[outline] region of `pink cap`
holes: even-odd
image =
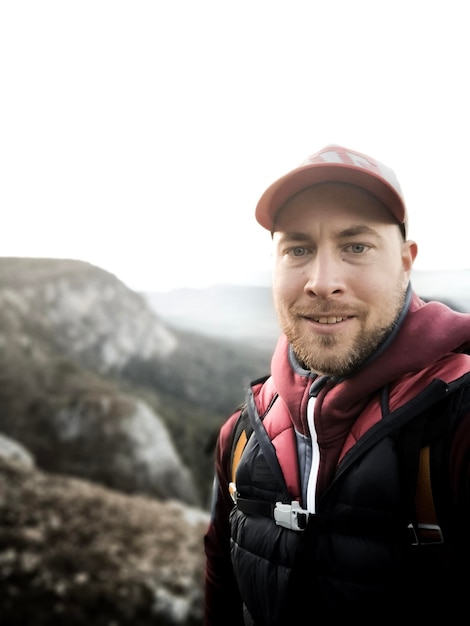
[[[407,214],[404,200],[399,183],[393,170],[372,158],[358,152],[336,145],[329,145],[306,159],[300,166],[280,178],[268,187],[261,197],[256,208],[255,215],[258,222],[272,233],[277,214],[287,200],[300,191],[314,184],[326,182],[336,182],[353,184],[368,191],[377,197],[388,209],[403,228],[405,235],[407,227]]]

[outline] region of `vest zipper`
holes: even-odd
[[[307,406],[307,423],[309,428],[311,440],[311,463],[307,485],[306,508],[310,513],[314,514],[316,509],[316,489],[320,458],[320,454],[317,439],[317,435],[314,422],[314,415],[315,397],[310,397]]]

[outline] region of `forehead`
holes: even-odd
[[[316,225],[327,223],[331,224],[333,221],[356,222],[364,225],[397,224],[395,219],[382,202],[369,192],[353,185],[341,183],[322,183],[307,188],[296,194],[285,203],[276,216],[273,232],[290,229],[296,224],[300,222],[305,226]]]

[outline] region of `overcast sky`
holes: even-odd
[[[160,290],[225,282],[257,284],[270,273],[270,238],[252,216],[257,199],[269,184],[323,146],[334,142],[370,154],[396,170],[410,210],[410,236],[420,244],[416,269],[470,269],[469,233],[470,97],[468,86],[470,43],[466,1],[242,0],[230,3],[223,0],[38,1],[0,0],[0,205],[1,209],[0,256],[71,258],[85,260],[111,272],[135,290]]]

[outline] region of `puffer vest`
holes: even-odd
[[[386,387],[374,397],[363,411],[372,425],[341,456],[333,481],[318,500],[315,515],[309,514],[305,530],[293,530],[277,523],[273,511],[277,502],[288,504],[300,501],[300,488],[295,479],[297,468],[296,433],[282,400],[273,395],[268,409],[261,416],[269,426],[263,432],[252,435],[241,458],[236,475],[237,498],[249,507],[234,506],[230,516],[232,564],[246,608],[246,623],[258,626],[279,626],[289,623],[301,606],[308,605],[313,615],[362,620],[371,623],[381,615],[398,619],[406,608],[406,615],[435,616],[437,610],[449,609],[449,598],[453,598],[455,606],[464,596],[456,565],[468,550],[463,550],[449,510],[442,522],[446,540],[432,545],[419,545],[413,532],[414,514],[413,500],[416,477],[404,476],[418,462],[404,458],[404,442],[409,439],[408,433],[419,432],[418,448],[433,438],[440,440],[439,453],[447,458],[453,430],[461,415],[470,410],[470,375],[466,374],[451,383],[435,378],[415,396],[397,409],[384,415],[381,407],[388,405]],[[259,404],[252,394],[248,404],[254,420],[260,417]],[[272,460],[273,452],[279,458],[277,467]],[[444,469],[448,465],[441,459],[439,467]],[[259,503],[250,509],[249,502]]]

